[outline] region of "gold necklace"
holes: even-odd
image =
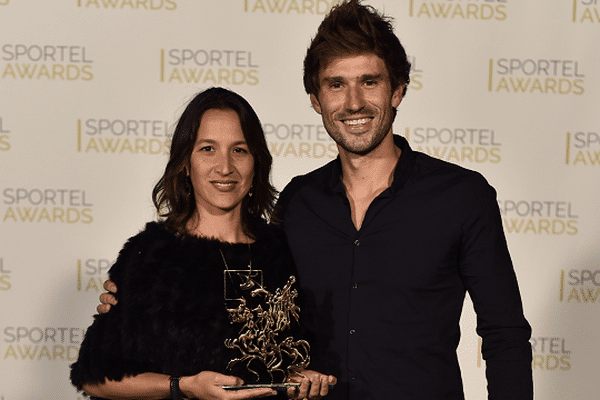
[[[259,286],[263,286],[262,277],[262,270],[252,270],[252,263],[251,246],[248,242],[249,254],[249,259],[248,270],[230,270],[223,252],[219,246],[219,251],[225,267],[224,276],[224,297],[227,306],[227,300],[240,300],[241,296],[240,289],[245,290],[255,285],[251,282],[256,282]],[[254,280],[258,278],[259,282]],[[237,280],[242,280],[236,283]],[[227,284],[229,280],[230,285]],[[230,289],[228,291],[228,285]]]
[[[249,262],[248,267],[250,272],[252,272],[252,259],[251,248],[250,243],[246,243],[248,244],[249,252]],[[219,251],[220,253],[226,269],[229,273],[230,272],[229,268],[221,248],[219,246]]]

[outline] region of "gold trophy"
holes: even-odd
[[[238,356],[229,362],[228,368],[241,363],[258,381],[260,377],[257,367],[262,371],[266,370],[271,382],[265,383],[245,384],[241,386],[224,386],[225,389],[234,390],[262,387],[268,387],[277,390],[287,390],[287,388],[298,384],[288,382],[291,374],[305,369],[310,361],[309,351],[310,347],[306,340],[295,340],[288,332],[292,322],[298,323],[300,308],[294,303],[298,293],[292,287],[296,280],[295,276],[290,276],[286,284],[272,293],[263,287],[261,270],[240,271],[226,270],[225,275],[225,294],[226,304],[237,303],[237,307],[227,307],[231,323],[241,326],[238,337],[225,340],[225,347],[237,350]]]

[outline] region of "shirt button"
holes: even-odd
[[[358,287],[358,283],[357,285],[356,283],[352,285],[352,287],[353,289],[357,289]]]
[[[355,240],[354,243],[354,245],[358,247],[359,245],[360,247],[360,241],[359,240]]]
[[[349,333],[352,335],[353,334],[356,332],[354,329],[351,329]]]

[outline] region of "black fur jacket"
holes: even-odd
[[[206,370],[241,376],[247,383],[254,383],[252,377],[245,374],[246,368],[226,369],[227,363],[238,355],[232,350],[225,347],[224,340],[237,336],[239,328],[230,323],[224,301],[224,262],[219,249],[221,249],[230,270],[247,270],[250,258],[253,270],[263,270],[264,287],[271,292],[285,285],[290,275],[296,275],[291,255],[283,234],[275,227],[261,223],[254,230],[258,239],[250,247],[244,244],[231,244],[203,238],[183,237],[170,231],[161,222],[149,222],[143,231],[130,239],[122,249],[116,262],[109,271],[109,276],[118,286],[118,304],[105,314],[95,315],[93,324],[88,328],[81,346],[78,359],[71,367],[71,382],[81,391],[83,383],[101,383],[104,379],[117,380],[144,372],[153,372],[179,376],[191,375]]]

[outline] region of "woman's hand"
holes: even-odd
[[[260,398],[274,395],[277,393],[274,389],[265,388],[234,390],[226,390],[221,387],[225,385],[238,386],[243,384],[243,380],[238,377],[226,375],[211,371],[203,371],[196,375],[183,377],[180,380],[180,390],[185,398],[194,398],[206,400],[215,400],[219,399],[232,400]]]
[[[327,375],[311,370],[304,370],[299,372],[293,373],[289,380],[291,382],[300,383],[300,386],[288,389],[288,396],[293,399],[304,399],[317,400],[327,395],[331,386],[335,385],[337,383],[337,379],[332,375]]]

